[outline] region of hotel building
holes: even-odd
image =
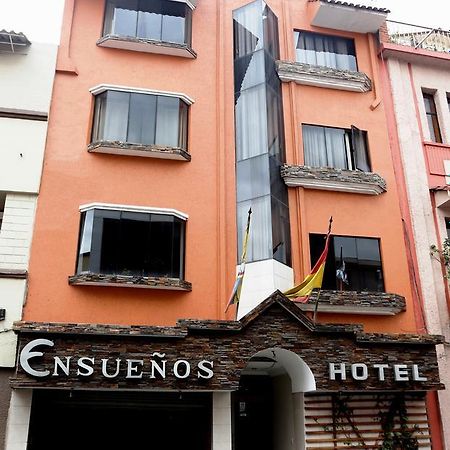
[[[443,343],[443,337],[427,334],[420,296],[414,283],[416,257],[407,238],[411,221],[391,153],[389,118],[379,57],[379,31],[389,11],[332,0],[66,0],[42,179],[31,253],[29,286],[23,319],[14,326],[19,339],[5,450],[152,446],[156,447],[223,450],[253,448],[281,450],[359,448],[443,448],[437,393],[441,389],[435,345]],[[330,216],[334,219],[323,285],[304,303],[291,302],[281,293],[304,279],[323,249]],[[224,313],[235,278],[249,207],[252,211],[246,270],[239,306]],[[339,284],[335,273],[345,265],[346,281]]]

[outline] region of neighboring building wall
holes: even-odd
[[[21,319],[27,290],[27,270],[34,223],[35,211],[40,184],[47,130],[47,118],[49,111],[55,69],[57,45],[32,43],[26,54],[0,53],[0,129],[0,198],[5,200],[0,228],[0,308],[6,309],[5,320],[0,321],[0,392],[2,396],[0,400],[0,444],[2,448],[11,391],[9,387],[9,377],[13,373],[8,369],[15,366],[17,337],[12,330],[13,323]],[[16,419],[9,417],[10,423],[17,423]]]
[[[446,237],[445,220],[450,214],[443,209],[433,208],[432,202],[434,195],[430,189],[428,174],[429,170],[426,159],[423,142],[431,140],[425,113],[422,90],[435,93],[435,100],[443,142],[450,144],[450,113],[448,109],[446,93],[450,86],[448,71],[436,64],[411,64],[396,58],[391,58],[387,61],[395,110],[400,147],[406,182],[414,236],[424,309],[428,333],[445,335],[447,343],[450,341],[450,322],[446,296],[445,281],[443,277],[441,264],[437,259],[430,256],[430,245],[436,245]],[[439,397],[442,419],[447,446],[450,446],[450,390],[439,391]],[[446,386],[450,386],[450,346],[446,344],[438,347],[438,354],[441,380]],[[441,193],[445,197],[447,192]],[[435,225],[437,220],[438,230]]]

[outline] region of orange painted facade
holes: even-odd
[[[38,206],[30,266],[30,283],[24,319],[28,321],[173,325],[181,317],[224,319],[224,309],[234,280],[236,259],[236,191],[235,187],[232,11],[248,2],[244,1],[200,1],[192,16],[192,46],[199,56],[192,59],[96,47],[102,29],[104,1],[98,0],[67,2],[50,119],[41,192]],[[385,291],[406,296],[408,311],[392,317],[360,316],[321,314],[320,321],[364,323],[366,331],[415,332],[416,328],[399,200],[390,148],[384,101],[380,102],[381,92],[374,36],[316,28],[310,25],[313,6],[305,1],[273,1],[269,3],[279,21],[281,60],[294,60],[293,28],[355,38],[358,68],[372,80],[373,89],[367,94],[282,83],[287,163],[300,165],[303,161],[301,123],[349,128],[352,124],[368,132],[368,143],[372,169],[387,181],[387,193],[377,196],[289,188],[289,195],[293,264],[296,281],[300,281],[310,268],[308,233],[324,233],[330,215],[334,219],[333,234],[380,238]],[[79,206],[92,202],[173,208],[189,215],[186,230],[186,280],[192,282],[192,292],[181,292],[111,287],[68,286],[67,279],[75,270],[80,219]],[[188,149],[193,159],[189,162],[88,153],[86,149],[92,128],[93,97],[89,89],[101,83],[184,93],[196,101],[190,108]]]

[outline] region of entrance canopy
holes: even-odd
[[[439,379],[435,345],[442,342],[442,337],[425,335],[396,335],[364,333],[360,325],[341,325],[315,324],[294,304],[279,292],[275,293],[239,321],[216,321],[182,320],[174,327],[160,327],[56,324],[17,322],[15,329],[19,336],[19,355],[15,376],[11,382],[15,388],[119,389],[148,390],[237,390],[242,372],[255,355],[271,357],[273,349],[277,361],[283,364],[293,381],[293,392],[313,390],[324,391],[367,391],[400,390],[421,391],[442,389]]]

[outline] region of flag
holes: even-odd
[[[248,212],[248,217],[246,229],[244,235],[242,252],[238,272],[232,291],[229,301],[226,308],[225,313],[228,309],[232,304],[238,304],[239,302],[245,270],[245,267],[247,255],[247,251],[249,236],[251,215],[252,213],[251,207]]]
[[[336,277],[339,282],[339,290],[343,290],[343,285],[344,283],[348,285],[349,284],[347,275],[346,270],[345,262],[343,258],[343,249],[341,246],[340,253],[340,265],[338,269],[336,271]]]
[[[321,288],[322,284],[326,260],[328,252],[331,230],[332,218],[330,218],[329,227],[325,240],[325,245],[322,253],[311,271],[299,285],[295,286],[284,293],[285,296],[291,299],[294,299],[299,302],[305,302],[314,288]]]

